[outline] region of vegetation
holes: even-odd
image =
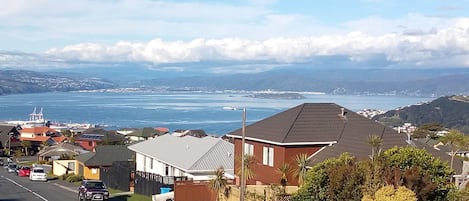
[[[373,197],[368,195],[364,196],[362,200],[363,201],[407,201],[416,200],[416,196],[414,192],[411,190],[403,186],[400,186],[396,188],[391,185],[387,185],[377,190]]]
[[[308,157],[307,155],[303,153],[296,156],[295,160],[297,165],[293,172],[296,177],[298,177],[298,182],[300,186],[304,183],[306,176],[308,168],[307,166],[308,164]]]
[[[411,198],[415,197],[419,200],[447,200],[455,186],[449,181],[453,172],[447,164],[429,154],[425,150],[412,147],[396,147],[370,158],[375,160],[358,160],[346,153],[337,158],[332,158],[315,165],[308,171],[304,183],[295,195],[293,199],[297,201],[316,200],[395,200]],[[413,194],[408,192],[409,189]]]
[[[438,123],[427,123],[420,126],[412,133],[412,137],[417,138],[431,138],[433,139],[437,137],[437,132],[439,131],[443,131],[444,129],[442,125]]]
[[[452,168],[453,166],[454,158],[457,152],[467,147],[469,143],[469,137],[464,135],[460,131],[453,129],[452,129],[444,136],[440,137],[440,141],[441,143],[450,145],[451,149],[450,156],[451,154],[451,160],[450,167]]]
[[[224,192],[227,185],[227,180],[224,175],[225,172],[223,167],[219,167],[215,172],[215,178],[211,180],[210,181],[208,187],[212,190],[216,192],[217,194],[216,200],[219,200],[220,194],[223,190]]]
[[[432,101],[428,103],[418,105],[414,105],[394,110],[392,110],[380,115],[376,115],[373,119],[382,122],[387,121],[388,118],[397,118],[404,122],[408,122],[414,125],[419,126],[432,122],[437,123],[446,128],[457,129],[465,133],[469,133],[469,126],[466,124],[469,120],[469,116],[467,115],[469,112],[469,102],[462,100],[459,98],[455,98],[455,96],[448,96],[444,97],[441,97]]]

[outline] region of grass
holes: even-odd
[[[124,193],[124,192],[119,190],[113,189],[108,189],[112,197],[110,200],[111,201],[152,201],[151,197],[139,194],[121,195],[113,196],[120,193]]]

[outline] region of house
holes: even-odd
[[[358,158],[368,158],[371,154],[371,147],[367,142],[367,138],[372,135],[378,135],[382,141],[380,148],[384,150],[397,146],[416,146],[407,136],[381,124],[333,103],[304,103],[245,127],[245,154],[253,155],[256,161],[252,168],[255,175],[254,179],[247,181],[247,184],[266,184],[279,183],[281,176],[277,169],[287,162],[293,168],[296,164],[295,157],[300,154],[307,154],[311,166],[327,159],[337,157],[346,152]],[[240,158],[242,151],[242,128],[241,128],[226,135],[234,139],[235,149],[235,155]],[[297,185],[299,180],[290,173],[287,177],[289,185]],[[235,169],[241,168],[240,162],[235,160]],[[447,158],[443,152],[439,155]]]
[[[170,131],[169,130],[165,128],[161,128],[143,127],[145,128],[135,130],[135,131],[125,134],[126,137],[128,141],[133,142],[147,140],[155,137],[156,136],[162,135],[167,133]]]
[[[38,159],[41,160],[46,160],[50,161],[58,159],[62,156],[65,155],[70,156],[74,156],[79,155],[79,154],[88,152],[81,147],[65,142],[63,142],[58,144],[46,147],[38,152]]]
[[[76,136],[74,142],[85,149],[91,151],[98,145],[101,144],[121,144],[125,141],[125,137],[122,136],[118,134],[115,134],[114,131],[107,131],[103,129],[88,129],[82,134]]]
[[[217,168],[222,167],[225,169],[225,177],[234,178],[233,164],[234,160],[234,145],[220,138],[212,137],[204,137],[200,138],[187,135],[181,136],[166,134],[152,139],[128,146],[128,148],[136,153],[136,170],[139,171],[157,174],[163,176],[186,176],[191,179],[196,180],[206,180],[211,178]]]
[[[90,152],[81,154],[75,157],[76,161],[76,170],[77,174],[82,176],[86,179],[100,179],[100,168],[105,167],[111,167],[114,161],[126,161],[133,160],[134,153],[128,149],[126,145],[100,145],[95,147],[95,152]]]
[[[9,153],[4,153],[4,150],[10,148],[13,150],[21,147],[21,142],[20,144],[19,138],[20,134],[16,126],[8,125],[0,125],[0,156],[4,155]]]

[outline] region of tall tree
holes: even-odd
[[[371,157],[372,161],[374,161],[375,155],[380,152],[380,147],[382,143],[382,138],[376,135],[369,135],[367,139],[367,143],[370,144],[371,148]]]
[[[222,191],[226,188],[227,184],[227,180],[224,175],[225,172],[223,167],[219,167],[215,172],[215,178],[209,181],[209,188],[217,193],[216,200],[219,200],[221,192]]]
[[[469,143],[469,138],[463,134],[459,131],[454,129],[451,129],[446,135],[439,138],[440,139],[438,140],[444,144],[450,145],[451,149],[450,153],[451,157],[450,167],[453,168],[454,158],[458,151],[459,151],[467,147]]]

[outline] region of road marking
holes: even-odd
[[[25,187],[20,184],[9,178],[6,178],[7,180],[20,187],[31,193],[37,197],[43,200],[44,201],[48,201],[48,200],[37,193]]]

